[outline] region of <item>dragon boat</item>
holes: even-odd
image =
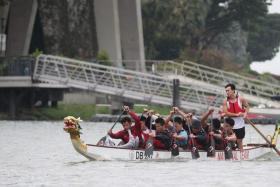
[[[144,149],[129,149],[114,147],[103,146],[95,144],[86,144],[80,137],[81,134],[80,131],[81,128],[79,124],[81,120],[72,116],[68,116],[64,118],[64,131],[70,134],[70,138],[73,146],[76,151],[83,156],[90,160],[120,160],[131,161],[154,160],[169,160],[178,159],[176,160],[185,159],[192,159],[191,151],[189,150],[180,151],[178,156],[174,157],[170,151],[160,150],[154,150],[152,155],[146,156]],[[280,134],[280,125],[277,123],[273,137],[271,139],[271,144],[265,144],[253,143],[244,145],[244,151],[241,155],[241,152],[237,150],[233,150],[233,158],[230,160],[253,160],[259,158],[272,151],[272,147],[276,145],[278,135]],[[199,150],[200,160],[225,160],[225,155],[224,150],[216,150],[214,157],[207,157],[207,151]]]

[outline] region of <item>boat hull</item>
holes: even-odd
[[[192,159],[191,152],[189,151],[180,151],[179,155],[175,157],[172,156],[170,151],[153,151],[153,155],[149,156],[145,156],[145,150],[141,149],[125,149],[114,147],[106,147],[88,144],[87,146],[87,150],[82,153],[79,150],[78,152],[87,158],[93,160],[116,160],[135,161],[158,160],[170,160],[174,159],[178,160],[185,159]],[[258,158],[271,151],[271,149],[266,147],[260,146],[245,146],[244,152],[242,153],[239,151],[233,151],[233,160],[252,160]],[[225,155],[223,150],[216,150],[215,157],[207,157],[207,151],[199,151],[200,156],[199,160],[225,160]]]

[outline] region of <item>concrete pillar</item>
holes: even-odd
[[[116,96],[111,96],[111,112],[114,116],[115,115],[121,114],[120,113],[122,109],[121,106],[122,108],[123,102],[122,104],[122,99],[120,97]]]
[[[107,52],[109,56],[110,60],[112,60],[114,66],[118,67],[122,67],[122,61],[121,48],[120,35],[119,22],[118,1],[116,0],[95,0],[94,3],[94,8],[96,23],[97,34],[98,46],[99,51],[103,50]]]
[[[98,44],[99,51],[103,50],[107,52],[109,56],[110,60],[112,60],[114,64],[113,65],[117,67],[122,67],[122,64],[124,64],[126,68],[130,69],[145,72],[145,63],[144,44],[142,24],[141,4],[141,0],[95,0],[94,3],[97,32]],[[120,62],[124,59],[124,63]]]
[[[5,56],[6,50],[6,27],[8,18],[9,8],[10,2],[5,2],[7,3],[2,6],[0,6],[0,56]]]
[[[12,1],[11,1],[9,18],[8,29],[7,46],[7,50],[6,54],[7,56],[11,56],[28,55],[29,51],[30,44],[32,36],[33,27],[35,20],[37,9],[38,3],[37,5],[37,0],[14,0]]]
[[[9,118],[11,119],[15,119],[16,117],[16,99],[17,99],[15,94],[15,90],[14,89],[10,89],[9,98]]]
[[[143,72],[145,71],[145,62],[144,45],[143,34],[142,23],[141,4],[141,0],[120,0],[118,1],[120,24],[121,42],[122,52],[122,56],[126,68]]]

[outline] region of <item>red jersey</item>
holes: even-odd
[[[141,126],[139,117],[133,112],[131,112],[133,111],[129,112],[129,115],[134,119],[135,123],[136,124],[132,126],[130,130],[131,130],[131,134],[135,137],[139,136],[139,140],[140,140],[141,134]],[[129,139],[129,135],[128,131],[124,130],[122,130],[115,133],[111,133],[108,135],[112,138],[117,139],[121,139],[124,143],[128,143]]]
[[[235,102],[233,102],[228,99],[227,100],[227,108],[228,112],[237,114],[237,113],[241,112],[244,113],[245,111],[242,106],[242,104],[240,99],[237,95]]]

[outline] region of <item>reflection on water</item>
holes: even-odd
[[[171,185],[182,186],[267,186],[279,184],[280,158],[272,152],[259,159],[252,161],[201,161],[189,160],[151,161],[147,162],[135,161],[128,162],[122,161],[89,161],[77,153],[73,148],[68,134],[62,130],[63,122],[32,122],[10,121],[0,121],[0,145],[1,149],[0,160],[0,186],[107,186],[122,186],[126,185],[137,186],[167,186]],[[105,134],[112,124],[106,123],[89,123],[82,123],[83,131],[82,138],[88,143],[95,143]],[[252,136],[251,140],[263,142],[251,127],[247,127],[247,137]],[[274,125],[258,126],[266,135],[273,133]],[[119,124],[114,131],[121,127]]]

